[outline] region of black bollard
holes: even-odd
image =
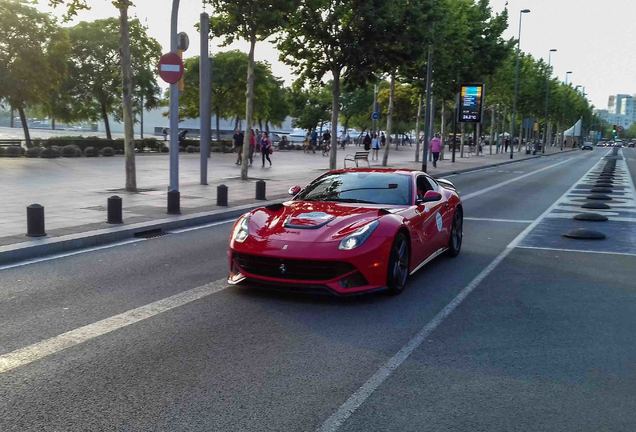
[[[118,196],[112,196],[107,199],[107,223],[112,224],[123,224],[122,207],[122,198]]]
[[[263,180],[258,180],[256,183],[256,199],[259,200],[266,200],[266,182]]]
[[[217,206],[228,206],[228,187],[222,184],[217,187]]]
[[[38,204],[32,204],[27,207],[27,236],[32,237],[39,237],[46,236],[45,228],[44,207]]]
[[[180,207],[180,191],[170,190],[167,195],[167,214],[181,214]]]

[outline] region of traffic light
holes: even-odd
[[[615,125],[612,125],[612,137],[615,138],[617,137],[617,125],[613,124]]]

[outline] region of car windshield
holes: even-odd
[[[411,200],[411,177],[405,174],[370,172],[347,172],[325,175],[312,182],[307,188],[298,195],[297,200],[314,201],[326,201],[356,203],[398,205],[409,205]]]

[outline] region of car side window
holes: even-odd
[[[419,199],[423,198],[426,192],[430,190],[435,190],[434,186],[432,185],[427,176],[423,175],[419,175],[416,180],[417,194],[417,198]]]

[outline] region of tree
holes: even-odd
[[[394,122],[393,127],[395,133],[405,133],[413,129],[417,108],[418,98],[417,89],[412,85],[408,84],[396,83],[395,86],[393,100],[393,118]],[[380,88],[378,95],[378,102],[380,106],[384,107],[388,110],[390,95],[390,88],[385,85]]]
[[[250,46],[247,70],[246,93],[246,105],[245,114],[246,124],[244,136],[243,155],[243,160],[247,160],[249,155],[250,130],[252,126],[254,113],[254,95],[255,67],[254,54],[256,42],[268,38],[286,25],[287,17],[295,9],[296,0],[269,0],[265,8],[261,0],[203,0],[211,4],[216,15],[211,18],[211,35],[224,37],[226,45],[237,39],[243,39],[248,41]],[[241,164],[241,179],[248,180],[248,164]]]
[[[371,54],[367,47],[372,39],[365,37],[371,20],[367,21],[360,14],[364,2],[349,0],[334,1],[330,0],[302,0],[291,16],[285,32],[278,40],[278,46],[282,54],[281,58],[293,67],[302,80],[314,84],[320,83],[330,74],[332,79],[331,84],[332,105],[331,110],[331,147],[329,163],[331,169],[336,168],[338,125],[340,106],[341,80],[351,85],[361,85],[372,75],[373,66],[369,58]]]
[[[121,86],[119,30],[120,25],[116,19],[111,18],[90,22],[82,22],[68,30],[72,46],[71,51],[68,82],[66,85],[76,101],[74,114],[76,118],[95,120],[100,119],[104,122],[108,139],[112,139],[108,115],[114,115],[116,119],[124,118],[122,108],[122,94],[119,90]],[[140,101],[144,99],[144,107],[148,109],[158,106],[160,89],[157,85],[155,67],[161,54],[161,48],[156,40],[148,36],[146,30],[138,20],[132,20],[129,27],[131,36],[131,63],[134,78],[132,82],[136,101],[136,111],[140,110]]]
[[[29,2],[22,0],[0,0],[0,99],[5,99],[19,113],[27,146],[31,146],[31,142],[25,110],[28,106],[48,103],[47,95],[51,94],[59,84],[65,72],[64,58],[68,49],[68,40],[65,34],[48,15],[40,12],[29,6]]]
[[[247,55],[237,50],[216,53],[211,59],[212,67],[212,110],[216,117],[217,140],[220,136],[219,125],[219,118],[235,118],[242,119],[245,113],[245,106],[242,100],[245,94],[248,59]],[[289,112],[282,83],[279,79],[273,76],[270,65],[266,63],[256,62],[255,67],[255,93],[257,100],[255,107],[255,117],[270,123],[278,125],[284,121]],[[199,57],[193,57],[185,60],[185,75],[186,87],[180,99],[180,116],[188,118],[195,118],[199,116]]]
[[[128,15],[129,8],[132,4],[131,0],[112,0],[111,3],[119,10],[119,39],[121,79],[122,111],[123,115],[125,135],[126,175],[126,190],[132,192],[137,191],[136,182],[136,172],[134,155],[133,116],[132,96],[133,90],[133,77],[131,61],[130,42],[130,33]],[[85,0],[48,0],[52,6],[63,5],[67,6],[67,18],[76,15],[78,11],[89,8]]]
[[[310,131],[316,128],[316,126],[328,121],[331,114],[330,110],[331,106],[331,95],[328,86],[313,86],[305,87],[301,80],[297,80],[293,84],[288,96],[289,103],[291,110],[291,114],[294,118],[294,126],[300,128]]]
[[[345,85],[341,98],[341,119],[343,124],[344,132],[347,132],[352,122],[359,126],[362,124],[362,129],[367,129],[371,123],[371,116],[373,109],[373,87],[368,85],[358,87]]]

